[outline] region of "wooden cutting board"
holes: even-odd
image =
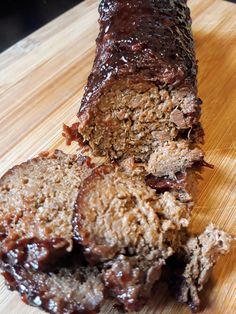
[[[87,0],[61,16],[1,54],[0,59],[0,168],[1,174],[15,164],[37,155],[40,151],[60,148],[68,152],[75,151],[76,146],[66,147],[61,136],[63,122],[70,124],[75,120],[75,115],[78,110],[87,76],[91,68],[94,55],[95,39],[98,32],[97,15],[98,0]],[[199,185],[198,201],[193,212],[192,230],[200,233],[210,221],[236,236],[236,139],[236,4],[220,0],[193,0],[188,2],[192,10],[193,28],[199,62],[199,93],[204,102],[202,120],[206,135],[204,148],[207,161],[215,165],[214,170],[205,169],[202,175],[203,179]],[[234,247],[229,254],[220,260],[213,272],[212,280],[207,284],[203,298],[204,310],[200,313],[225,314],[236,313],[236,251]],[[154,298],[140,313],[190,313],[185,306],[177,305],[168,294],[165,286],[160,285]],[[22,303],[17,293],[10,293],[5,287],[1,276],[0,279],[0,313],[17,314],[25,313],[34,314],[42,312]],[[102,313],[117,313],[109,302],[103,309]]]

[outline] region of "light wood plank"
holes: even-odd
[[[75,118],[83,92],[83,88],[92,65],[96,38],[98,30],[97,17],[98,0],[87,0],[72,9],[4,52],[0,56],[0,174],[4,173],[8,168],[45,150],[59,148],[71,153],[76,150],[76,144],[67,148],[61,136],[63,122],[70,124]],[[203,179],[199,185],[198,201],[193,212],[191,230],[201,232],[210,221],[236,236],[236,121],[236,5],[222,0],[189,0],[193,19],[193,30],[199,62],[199,94],[204,101],[202,120],[206,134],[204,147],[207,161],[216,165],[213,170],[205,169],[202,174]],[[201,313],[210,314],[236,314],[236,271],[235,267],[236,251],[234,247],[230,254],[220,260],[213,272],[212,281],[206,285],[204,296],[206,306]],[[168,294],[165,286],[161,283],[157,288],[156,297],[140,312],[144,314],[159,313],[190,313],[185,306],[176,304]],[[21,313],[37,314],[42,312],[23,304],[17,294],[8,292],[0,277],[0,313],[16,314]],[[111,303],[107,303],[103,309],[102,313],[116,313]]]

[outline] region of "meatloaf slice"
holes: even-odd
[[[78,194],[73,222],[75,234],[75,238],[84,248],[87,259],[92,264],[104,262],[104,279],[111,295],[115,297],[124,304],[126,310],[136,310],[149,295],[151,288],[160,275],[162,266],[167,258],[173,254],[180,244],[181,231],[188,226],[191,202],[188,194],[183,191],[179,192],[166,192],[158,194],[145,184],[144,178],[137,171],[132,174],[124,168],[112,166],[101,166],[93,170],[92,174],[84,181]]]
[[[101,274],[96,267],[78,267],[62,268],[57,271],[47,273],[39,271],[36,272],[20,266],[10,266],[5,265],[3,268],[5,269],[3,275],[8,286],[12,290],[17,290],[21,295],[23,301],[30,305],[38,307],[50,313],[59,314],[73,314],[77,313],[86,314],[92,314],[97,313],[104,298],[104,285],[101,279]]]
[[[195,128],[200,129],[198,124],[201,108],[201,102],[197,95],[197,88],[196,77],[197,69],[191,27],[190,13],[185,0],[138,0],[134,1],[102,0],[99,9],[100,32],[97,39],[97,49],[92,71],[89,77],[78,115],[78,122],[71,129],[65,128],[65,134],[69,140],[76,139],[81,143],[87,143],[92,148],[94,155],[105,156],[114,159],[119,159],[134,156],[136,160],[147,161],[163,142],[189,137],[197,140],[197,136],[190,136]]]
[[[81,162],[75,155],[67,155],[57,150],[52,156],[40,156],[14,167],[3,176],[0,181],[0,259],[11,264],[19,264],[36,269],[44,269],[50,267],[57,261],[59,257],[69,253],[72,249],[72,242],[73,234],[71,221],[72,217],[74,203],[82,180],[90,173],[90,164],[85,160]]]
[[[231,240],[232,242],[232,237],[227,234],[223,231],[216,229],[211,223],[200,236],[190,237],[175,256],[173,256],[169,266],[170,278],[170,287],[175,294],[179,302],[186,303],[190,306],[192,310],[197,310],[200,305],[199,291],[201,291],[209,278],[213,267],[217,261],[220,255],[225,254],[229,251]]]
[[[73,222],[76,240],[86,248],[86,253],[89,259],[102,261],[111,259],[119,253],[131,255],[136,254],[141,254],[147,258],[155,253],[157,256],[166,258],[172,250],[172,245],[180,229],[187,226],[189,221],[190,207],[191,203],[188,194],[173,192],[165,192],[158,195],[154,190],[146,186],[144,179],[138,175],[131,175],[119,167],[105,166],[101,166],[93,170],[92,174],[86,178],[81,186],[77,199]]]

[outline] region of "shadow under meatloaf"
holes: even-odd
[[[160,276],[162,266],[167,258],[173,254],[180,244],[181,233],[188,225],[192,203],[189,195],[184,190],[163,192],[159,194],[145,184],[144,176],[139,168],[135,169],[128,169],[127,164],[126,167],[106,166],[101,166],[93,170],[92,174],[86,178],[81,186],[77,199],[73,221],[75,239],[83,246],[86,258],[92,264],[103,263],[105,284],[109,289],[109,293],[123,303],[126,310],[135,310],[139,308],[145,299],[149,297],[150,291],[154,283]]]
[[[227,254],[230,248],[230,242],[234,239],[223,231],[219,230],[212,224],[209,224],[203,233],[197,236],[192,236],[186,235],[182,240],[183,242],[176,254],[173,255],[167,262],[167,276],[170,289],[174,294],[179,302],[188,304],[191,309],[195,311],[199,309],[200,305],[200,301],[199,292],[203,289],[211,274],[212,270],[220,255]]]
[[[73,266],[65,268],[61,268],[56,271],[47,273],[39,271],[36,272],[20,266],[13,266],[0,264],[4,271],[3,274],[7,285],[9,289],[18,291],[21,295],[23,301],[27,304],[38,307],[52,314],[94,314],[99,312],[100,307],[103,302],[105,289],[101,277],[101,273],[96,267],[82,266]]]
[[[201,102],[197,95],[197,84],[196,80],[197,70],[191,27],[191,20],[190,13],[185,0],[177,1],[164,0],[160,1],[142,0],[132,1],[102,0],[99,9],[100,32],[97,39],[97,49],[92,71],[89,77],[78,115],[78,122],[71,128],[65,127],[65,135],[69,141],[76,140],[91,147],[94,155],[105,156],[111,159],[122,159],[132,156],[139,161],[147,162],[151,154],[155,152],[165,142],[177,141],[183,139],[196,142],[202,138],[199,125]]]
[[[67,155],[60,151],[56,151],[52,156],[40,156],[14,167],[3,176],[0,181],[0,260],[13,265],[19,264],[36,269],[49,269],[63,257],[71,252],[73,244],[73,233],[71,221],[72,217],[74,203],[82,180],[89,175],[91,168],[90,160],[86,159],[80,160],[76,155]]]

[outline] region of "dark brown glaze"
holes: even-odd
[[[157,190],[158,192],[167,191],[165,190],[175,189],[177,190],[185,188],[186,184],[186,178],[187,174],[185,173],[180,172],[175,175],[176,178],[174,179],[167,177],[169,176],[161,177],[157,177],[151,174],[146,177],[146,184],[150,187]]]
[[[104,277],[104,281],[105,285],[108,289],[109,295],[116,298],[123,306],[124,310],[128,312],[132,311],[136,311],[140,310],[147,301],[151,297],[153,284],[160,278],[163,264],[164,262],[160,262],[154,261],[150,262],[146,261],[146,265],[142,264],[138,258],[133,256],[120,256],[111,262],[110,262],[105,265]]]
[[[66,144],[69,145],[72,143],[70,142],[76,141],[82,145],[83,141],[81,137],[82,136],[78,134],[78,123],[74,123],[71,127],[67,126],[68,125],[63,124],[63,130],[62,135],[66,140]]]
[[[29,268],[37,270],[47,270],[61,263],[69,254],[67,250],[70,244],[64,239],[38,240],[40,239],[32,238],[30,239],[23,239],[15,241],[9,239],[8,238],[6,242],[2,241],[0,248],[0,259],[7,263],[11,265],[22,265],[26,268]]]
[[[196,166],[205,167],[212,169],[214,169],[214,165],[209,163],[204,160],[202,160],[198,162],[197,161]]]
[[[74,239],[80,244],[81,244],[84,250],[84,254],[91,265],[96,264],[101,261],[101,256],[106,256],[110,258],[113,258],[117,252],[119,248],[115,247],[108,247],[105,245],[101,245],[91,244],[91,240],[83,227],[82,222],[84,217],[82,213],[84,206],[84,196],[90,192],[91,188],[91,184],[96,184],[97,179],[98,180],[115,169],[113,165],[101,165],[93,170],[92,174],[84,180],[83,184],[78,194],[75,204],[73,217],[72,222],[74,234]],[[81,228],[83,231],[85,232],[81,232]]]
[[[89,76],[79,115],[80,116],[88,106],[92,106],[97,99],[112,81],[128,77],[131,81],[138,82],[153,82],[160,87],[166,86],[170,89],[177,87],[190,87],[192,91],[196,90],[196,77],[197,69],[194,50],[194,45],[191,30],[191,22],[190,11],[186,4],[186,0],[138,0],[134,1],[120,0],[103,0],[99,7],[99,14],[100,32],[96,42],[97,42],[96,56],[91,74]]]
[[[93,169],[96,165],[97,164],[93,163],[91,158],[87,156],[79,155],[78,158],[77,162],[79,166],[83,166],[84,165],[90,169]]]
[[[146,184],[150,187],[154,189],[158,192],[163,192],[169,190],[175,190],[188,189],[187,186],[187,172],[185,171],[186,172],[181,172],[175,173],[175,178],[171,178],[168,176],[158,177],[151,174],[147,175],[145,179]],[[197,173],[202,170],[201,169],[202,167],[206,167],[211,169],[215,168],[213,167],[215,166],[207,162],[202,158],[203,159],[193,163],[193,164],[190,168],[192,171]]]
[[[6,264],[1,263],[1,267],[4,271],[1,273],[9,290],[16,291],[20,293],[22,301],[28,305],[34,306],[39,308],[49,313],[54,314],[94,314],[99,312],[101,302],[97,302],[94,299],[92,304],[84,304],[79,302],[80,300],[71,299],[70,302],[62,297],[57,295],[56,292],[49,292],[50,288],[46,283],[47,278],[52,273],[41,273],[41,275],[27,270],[22,267],[18,266],[10,266]],[[76,270],[72,267],[70,271],[72,276]],[[58,289],[58,283],[55,282],[55,288]],[[104,289],[100,292],[104,293]],[[88,291],[89,294],[92,291]],[[63,286],[61,288],[63,291]]]
[[[145,303],[145,299],[141,296],[141,292],[143,287],[142,283],[144,275],[141,270],[135,269],[134,270],[130,263],[128,268],[122,265],[114,271],[113,269],[110,269],[105,272],[104,279],[105,284],[108,289],[110,296],[114,297],[121,302],[124,311],[136,311],[140,309]]]

